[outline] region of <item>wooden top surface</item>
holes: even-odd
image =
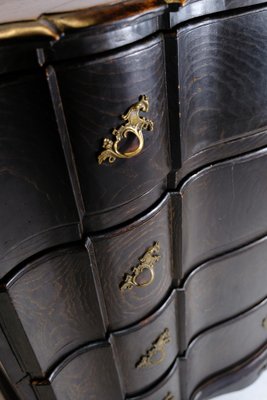
[[[6,23],[13,22],[30,20],[34,20],[38,18],[44,14],[51,14],[60,13],[77,10],[98,6],[103,5],[107,5],[111,4],[122,3],[122,0],[0,0],[0,23]]]

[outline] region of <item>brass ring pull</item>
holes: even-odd
[[[160,364],[165,360],[166,356],[166,346],[170,341],[171,340],[168,327],[163,332],[152,344],[151,349],[147,350],[146,354],[142,356],[136,365],[136,368],[142,368],[155,366]]]
[[[154,268],[154,264],[153,266],[147,265],[141,266],[140,273],[133,276],[132,280],[133,284],[137,287],[146,287],[150,285],[154,280],[155,275]],[[148,270],[150,274],[150,276],[148,280],[144,282],[140,283],[137,282],[136,279],[144,270]]]
[[[115,128],[112,133],[115,137],[115,141],[105,138],[103,142],[103,147],[104,149],[98,157],[98,163],[101,164],[108,158],[109,163],[114,163],[117,158],[131,158],[137,156],[142,150],[144,146],[144,139],[142,129],[152,131],[154,125],[152,121],[143,117],[139,116],[139,111],[145,112],[149,112],[149,98],[145,95],[141,95],[139,101],[132,106],[126,114],[121,116],[121,117],[126,123],[122,125],[117,129]],[[122,140],[127,138],[131,133],[137,137],[138,141],[138,146],[132,151],[127,151],[123,153],[119,151],[119,145]]]
[[[154,245],[148,248],[143,256],[139,259],[139,263],[136,267],[132,268],[132,274],[126,274],[120,286],[120,290],[123,292],[127,290],[131,290],[134,287],[143,288],[148,286],[153,283],[155,276],[154,268],[155,264],[159,261],[161,257],[158,253],[160,249],[160,244],[157,242],[155,242]],[[146,269],[149,273],[149,278],[144,282],[138,282],[137,280],[142,274]]]

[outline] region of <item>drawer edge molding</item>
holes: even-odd
[[[259,375],[267,368],[267,343],[251,356],[244,361],[237,364],[232,367],[228,368],[225,372],[217,374],[213,377],[203,382],[196,388],[191,397],[191,400],[207,400],[220,395],[233,391],[240,390],[248,386],[258,379]]]
[[[226,325],[230,325],[234,322],[236,322],[253,314],[258,310],[267,305],[267,297],[265,297],[265,299],[259,302],[255,305],[241,313],[237,316],[232,317],[221,323],[219,323],[212,327],[206,330],[201,333],[190,342],[185,353],[185,357],[186,359],[190,357],[191,350],[192,350],[199,340],[208,333],[213,333],[217,331],[219,329],[228,326]],[[259,323],[259,324],[264,331],[264,327],[262,325],[262,319]],[[266,342],[267,340],[267,334],[266,336]]]

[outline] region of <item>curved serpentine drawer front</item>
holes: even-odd
[[[267,230],[267,148],[244,156],[237,157],[207,168],[197,173],[187,180],[180,190],[182,213],[181,227],[182,231],[182,276],[187,275],[194,267],[207,260],[265,235]]]
[[[136,397],[130,397],[126,399],[129,400],[181,400],[180,393],[179,367],[179,361],[178,358],[168,375],[155,387],[151,390],[140,396]]]
[[[81,245],[52,252],[43,257],[31,262],[18,272],[6,285],[6,291],[0,293],[0,310],[1,318],[9,337],[13,342],[13,346],[22,361],[26,371],[34,376],[44,376],[47,370],[70,352],[90,341],[105,337],[105,329],[100,310],[89,259],[86,251]]]
[[[251,355],[264,345],[267,341],[267,299],[266,299],[247,312],[216,327],[197,337],[191,344],[186,353],[185,359],[186,367],[186,373],[189,378],[187,382],[186,398],[189,398],[193,391],[204,380],[229,367]]]
[[[96,399],[105,400],[123,400],[124,398],[121,389],[113,353],[110,344],[106,343],[102,343],[82,348],[73,354],[65,360],[57,368],[50,376],[49,379],[41,383],[33,382],[33,387],[41,399],[52,400],[92,400]]]
[[[129,329],[123,331],[117,332],[112,335],[116,349],[116,354],[118,358],[118,363],[125,389],[126,395],[133,395],[147,389],[165,374],[175,360],[178,355],[178,311],[178,302],[176,290],[175,290],[167,301],[155,314]]]
[[[64,110],[66,115],[67,124],[74,153],[87,217],[86,224],[89,230],[94,231],[115,225],[133,217],[155,202],[166,188],[166,178],[170,170],[169,157],[169,139],[167,121],[163,37],[159,36],[132,46],[128,49],[96,60],[82,63],[78,62],[56,67],[56,72]],[[127,159],[116,157],[112,160],[108,158],[100,160],[99,156],[104,152],[103,144],[105,139],[115,141],[115,128],[120,130],[122,136],[126,132],[120,126],[133,126],[136,122],[136,110],[143,121],[142,133],[144,140],[144,146],[141,153]],[[127,138],[122,137],[117,144],[120,153],[133,153],[140,143],[136,135],[130,132]],[[139,104],[132,117],[127,111],[137,102],[142,95],[147,96],[149,107]],[[130,206],[128,202],[136,199],[141,198]],[[118,210],[111,214],[113,208]],[[124,113],[125,119],[120,118]]]
[[[30,256],[44,249],[66,242],[79,240],[80,236],[78,229],[78,217],[56,124],[46,80],[45,74],[38,72],[31,72],[31,74],[19,73],[1,78],[0,89],[0,145],[1,149],[0,170],[0,219],[1,223],[0,236],[0,262],[1,266],[0,279],[15,266]]]
[[[100,236],[93,237],[92,240],[98,271],[105,300],[109,323],[111,330],[119,329],[136,322],[155,309],[171,289],[173,275],[172,258],[172,240],[171,235],[173,214],[171,196],[167,195],[161,203],[152,211],[144,217],[125,227]]]
[[[241,15],[229,16],[218,19],[212,19],[189,24],[178,31],[178,48],[180,59],[179,68],[181,126],[181,136],[182,158],[185,160],[202,151],[215,145],[252,134],[257,130],[266,130],[267,122],[267,78],[266,73],[267,41],[267,9],[259,9]]]
[[[189,342],[196,334],[212,325],[238,314],[244,311],[265,298],[266,294],[267,268],[266,269],[267,251],[267,237],[264,238],[240,249],[224,255],[202,265],[192,272],[189,276],[184,285],[185,297],[185,324],[186,346]]]

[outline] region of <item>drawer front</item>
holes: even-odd
[[[37,252],[49,247],[66,242],[78,240],[80,236],[78,230],[78,217],[56,124],[46,81],[45,76],[39,73],[32,73],[32,75],[25,75],[14,78],[6,78],[0,85],[0,146],[1,150],[0,169],[0,202],[1,206],[0,211],[1,230],[0,235],[0,277],[2,277],[19,263]]]
[[[111,347],[107,344],[103,344],[96,346],[90,346],[83,348],[71,356],[62,363],[57,368],[50,376],[49,381],[42,382],[34,381],[34,387],[40,398],[48,400],[93,400],[97,399],[106,400],[124,400],[121,390],[118,375]]]
[[[180,57],[179,70],[182,149],[182,155],[184,160],[212,146],[247,135],[251,134],[256,130],[265,130],[267,125],[267,77],[265,72],[267,55],[267,9],[263,9],[236,16],[230,16],[216,20],[210,20],[190,25],[178,32],[178,49]]]
[[[105,337],[105,329],[100,310],[89,259],[86,250],[80,246],[56,251],[30,263],[19,272],[7,285],[6,293],[2,293],[1,309],[2,319],[8,331],[8,337],[13,339],[15,348],[26,366],[26,370],[36,376],[42,375],[65,355],[77,347],[94,340]],[[26,344],[21,343],[24,333],[39,365],[39,370],[31,364]],[[21,325],[20,330],[14,328],[14,322]]]
[[[126,392],[130,396],[147,389],[158,379],[163,375],[175,360],[178,354],[178,318],[177,295],[174,291],[171,296],[165,304],[153,315],[130,329],[118,332],[113,335],[114,343],[118,357],[120,369]]]
[[[144,42],[140,45],[131,46],[128,50],[87,62],[55,67],[71,141],[77,166],[78,173],[87,216],[86,224],[90,230],[94,230],[106,228],[108,224],[114,225],[135,216],[153,203],[166,186],[165,180],[170,168],[169,163],[169,142],[167,125],[165,79],[164,51],[162,36]],[[120,153],[129,154],[129,158],[100,159],[99,156],[106,150],[102,147],[105,139],[111,140],[114,144],[118,140],[117,146]],[[130,206],[122,208],[126,203],[145,195],[131,210]],[[141,130],[144,141],[144,148],[140,151],[141,139],[134,133],[134,129]],[[110,220],[104,213],[108,214],[115,207],[120,208],[120,213],[114,213],[114,218]],[[142,94],[148,97],[148,109],[143,102],[136,104]],[[118,133],[114,131],[115,127],[123,138],[118,139]],[[151,189],[155,189],[154,199],[151,195]],[[126,133],[127,139],[122,135]],[[153,124],[148,123],[149,119]],[[102,215],[98,215],[101,210]]]
[[[185,284],[185,298],[186,338],[186,345],[198,333],[210,326],[242,312],[265,298],[266,294],[267,268],[266,269],[267,251],[267,237],[264,238],[238,250],[217,258],[197,268],[189,277]]]
[[[267,150],[265,149],[245,156],[234,158],[205,169],[196,174],[185,183],[180,191],[182,206],[182,270],[183,275],[187,274],[192,268],[214,256],[219,255],[226,251],[245,244],[267,233]]]
[[[204,380],[225,369],[230,367],[251,355],[267,343],[267,299],[266,299],[254,308],[236,318],[232,319],[227,322],[216,327],[199,336],[190,346],[186,354],[186,371],[188,377],[187,382],[187,394],[186,398],[189,398],[193,390]]]
[[[155,308],[160,301],[165,297],[170,289],[172,281],[172,265],[171,260],[172,256],[171,237],[171,199],[168,194],[160,205],[145,217],[138,220],[132,224],[103,236],[92,238],[97,265],[106,303],[109,323],[112,330],[124,327],[137,321],[144,317]]]
[[[169,373],[166,378],[165,378],[155,387],[151,390],[140,396],[134,397],[128,397],[129,400],[181,400],[180,394],[180,390],[179,367],[179,360],[177,360]]]

